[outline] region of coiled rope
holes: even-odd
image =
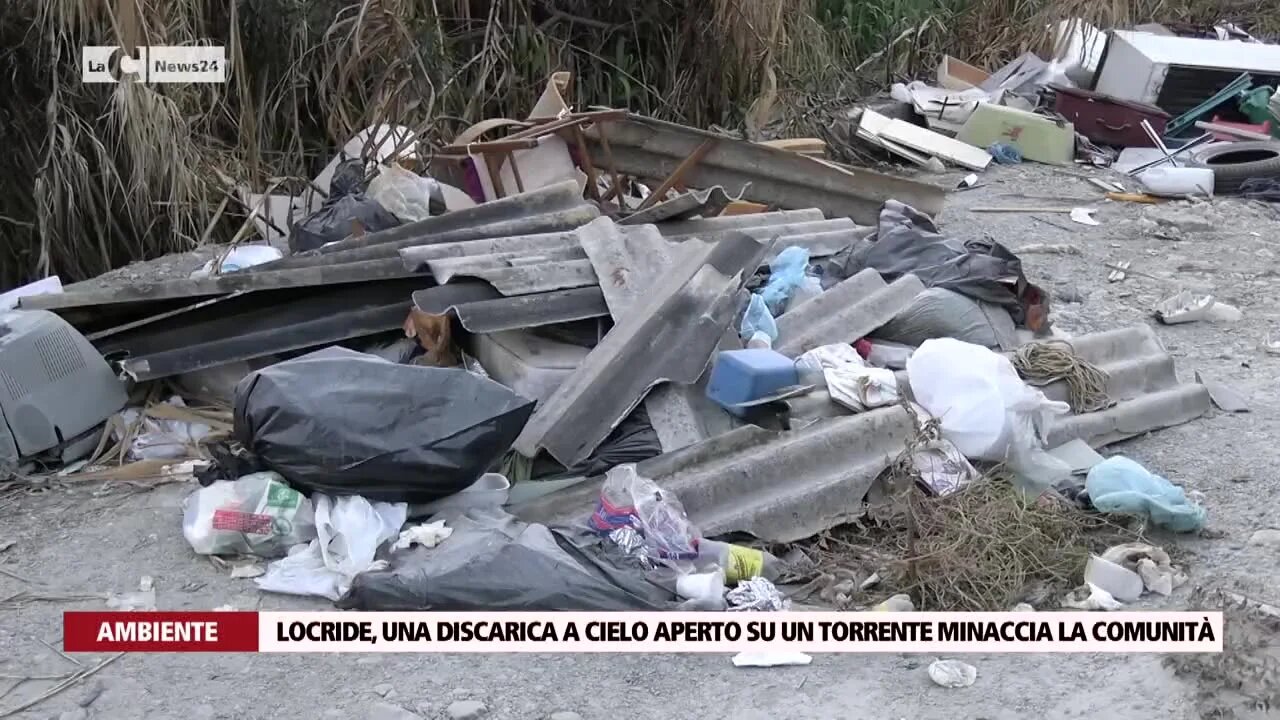
[[[1016,351],[1012,360],[1014,366],[1027,382],[1037,385],[1043,385],[1060,380],[1066,380],[1069,392],[1068,403],[1075,413],[1085,413],[1105,409],[1116,403],[1107,395],[1108,374],[1097,366],[1080,358],[1070,343],[1063,341],[1050,341],[1025,345]]]

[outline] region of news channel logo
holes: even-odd
[[[84,83],[116,83],[120,82],[161,83],[226,83],[227,65],[225,47],[207,46],[161,46],[137,47],[132,56],[119,46],[84,46],[82,53],[82,78]]]

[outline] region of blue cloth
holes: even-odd
[[[777,326],[773,316],[766,305],[764,298],[758,294],[752,294],[740,326],[740,337],[746,342],[757,332],[762,332],[770,337],[770,341],[776,341],[778,336]]]
[[[803,283],[809,260],[809,252],[807,248],[799,246],[790,246],[778,254],[770,263],[770,278],[760,293],[771,314],[776,317],[784,312],[787,302],[796,289]]]
[[[1019,148],[1013,145],[1006,143],[994,143],[987,149],[998,164],[1020,164],[1023,160],[1023,156]]]
[[[1204,526],[1207,514],[1205,509],[1187,499],[1182,489],[1175,486],[1166,479],[1150,472],[1139,464],[1125,457],[1116,456],[1107,459],[1090,470],[1086,479],[1086,491],[1094,507],[1101,512],[1129,514],[1149,517],[1155,525],[1174,532],[1195,532]]]

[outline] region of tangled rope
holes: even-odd
[[[1076,413],[1086,413],[1104,409],[1113,405],[1114,401],[1107,395],[1108,374],[1097,366],[1080,358],[1070,343],[1063,341],[1027,344],[1016,351],[1012,361],[1014,366],[1024,378],[1036,385],[1043,385],[1060,380],[1065,380],[1069,389],[1068,403]]]

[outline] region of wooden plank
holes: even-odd
[[[984,150],[900,120],[892,119],[885,127],[876,133],[879,137],[973,170],[985,170],[992,160],[991,155]]]
[[[638,212],[644,210],[665,198],[666,194],[678,183],[682,182],[683,177],[689,170],[700,162],[716,144],[717,140],[713,138],[708,138],[701,143],[691,154],[680,163],[663,183],[643,201],[636,211]]]

